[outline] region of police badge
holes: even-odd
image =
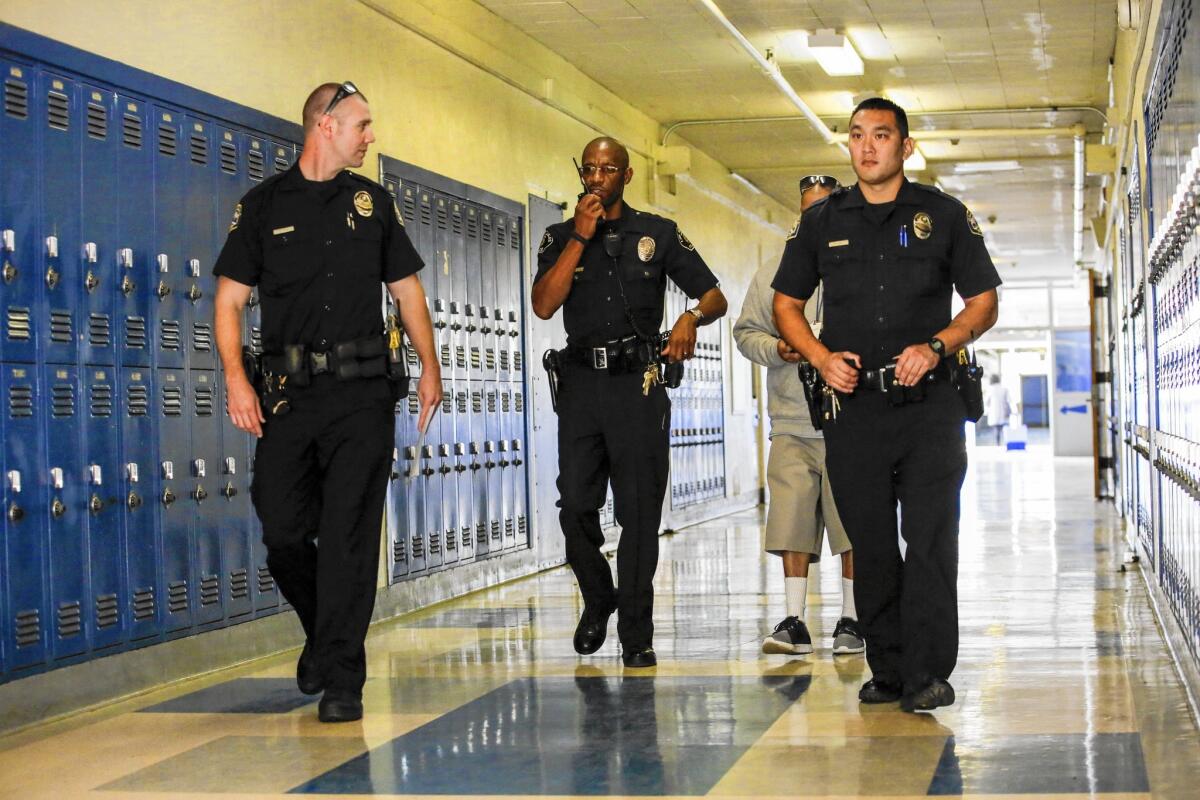
[[[983,235],[982,231],[977,221],[969,209],[965,209],[969,228],[972,233],[982,237]]]
[[[932,219],[928,213],[921,211],[916,213],[913,219],[913,230],[918,239],[924,240],[928,239],[932,233],[933,224]]]
[[[369,192],[364,190],[358,192],[354,195],[353,202],[355,209],[360,216],[369,217],[373,214],[373,200]]]
[[[655,240],[649,236],[643,236],[638,242],[637,249],[639,258],[644,262],[648,262],[653,258],[655,251]]]

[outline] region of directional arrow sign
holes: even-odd
[[[1060,409],[1060,413],[1065,415],[1071,413],[1086,414],[1088,407],[1085,403],[1080,405],[1070,406],[1062,406]]]

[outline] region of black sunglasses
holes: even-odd
[[[366,98],[356,86],[351,81],[345,81],[338,87],[331,100],[322,113],[325,115],[329,115],[336,105],[348,96],[356,94],[361,97],[364,102],[367,102]]]
[[[817,174],[804,176],[799,182],[799,191],[802,196],[807,191],[817,186],[822,186],[833,190],[839,186],[837,179],[831,176]]]

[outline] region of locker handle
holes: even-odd
[[[57,236],[52,235],[46,237],[45,241],[46,251],[46,255],[50,258],[58,258],[58,240]]]
[[[139,495],[136,492],[130,491],[127,497],[126,504],[129,509],[133,510],[142,507],[143,502]]]
[[[472,462],[469,466],[470,471],[476,471],[480,469],[481,465],[477,462]]]
[[[125,296],[129,296],[136,288],[135,282],[127,275],[122,278],[120,287],[122,292]]]
[[[491,470],[496,467],[496,463],[489,460],[484,465],[485,469]]]
[[[509,466],[511,462],[506,459],[501,459],[498,463],[500,467],[504,468]]]
[[[469,323],[465,326],[465,330],[470,333],[476,331],[477,327],[473,323],[467,322]]]
[[[256,293],[252,293],[247,303],[247,307],[252,309],[257,307],[259,305],[259,301],[258,297]]]
[[[191,494],[192,498],[199,504],[208,498],[208,494],[203,486],[199,485]]]
[[[51,513],[54,519],[58,519],[65,515],[67,509],[64,503],[58,498],[54,498],[51,505]]]
[[[492,328],[486,324],[483,324],[480,329],[482,333],[487,334],[492,332]]]
[[[187,294],[189,300],[194,303],[198,301],[204,295],[197,285],[192,284]]]
[[[15,503],[11,503],[7,511],[7,517],[10,523],[19,523],[24,517],[25,513],[21,507]]]
[[[434,471],[431,467],[427,467],[421,470],[421,474],[425,476],[425,477],[429,477],[435,474],[435,469]]]
[[[443,475],[449,474],[452,470],[448,465],[442,465],[438,470],[439,473]]]
[[[523,463],[522,459],[517,458],[519,459],[514,459],[512,463],[513,466],[520,467]]]
[[[440,319],[434,322],[434,327],[440,330],[447,327],[446,321]]]
[[[175,502],[177,498],[173,491],[168,487],[164,489],[161,499],[164,506],[169,506]]]
[[[155,292],[156,295],[160,300],[163,299],[171,293],[171,289],[165,282],[160,280]]]
[[[222,493],[227,499],[231,500],[238,493],[232,482],[230,482],[223,488]]]
[[[56,288],[60,279],[60,273],[52,267],[48,267],[45,278],[47,287],[52,290]]]
[[[90,499],[88,505],[89,511],[93,514],[98,514],[104,509],[104,502],[97,494],[93,494]]]
[[[516,330],[510,330],[508,334],[512,337],[517,337],[520,333]]]
[[[5,229],[0,232],[0,247],[6,252],[15,252],[15,231],[12,229]]]
[[[458,322],[455,322],[450,325],[451,330],[456,332],[462,330],[462,324]]]
[[[5,260],[3,267],[3,279],[5,284],[11,284],[16,278],[18,274],[17,270],[9,261]]]

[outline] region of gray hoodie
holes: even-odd
[[[771,436],[783,434],[809,438],[819,438],[823,435],[812,426],[798,373],[798,364],[786,362],[778,353],[779,334],[773,315],[774,291],[771,286],[777,268],[766,264],[755,275],[748,289],[740,315],[733,329],[733,335],[740,352],[751,361],[768,368],[768,409],[771,425]],[[805,305],[805,313],[810,322],[814,321],[821,289],[817,290]]]

